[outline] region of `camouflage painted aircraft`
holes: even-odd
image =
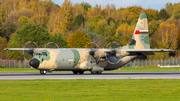
[[[28,63],[34,68],[40,70],[40,74],[46,74],[47,72],[58,71],[73,71],[74,74],[83,74],[85,70],[86,71],[90,71],[92,75],[93,74],[100,74],[105,70],[114,70],[120,68],[137,57],[141,55],[154,55],[154,52],[172,52],[175,50],[167,49],[150,49],[148,26],[147,17],[145,13],[141,13],[138,20],[132,39],[131,43],[129,45],[113,49],[91,49],[87,48],[79,49],[69,49],[71,48],[66,49],[56,48],[58,49],[42,48],[36,48],[32,49],[28,48],[7,48],[4,50],[28,50],[30,54],[34,54],[33,59]]]

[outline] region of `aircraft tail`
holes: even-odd
[[[145,13],[141,13],[138,20],[135,30],[133,34],[133,36],[131,42],[130,47],[134,49],[150,49],[149,34],[148,28],[148,24],[147,15]]]

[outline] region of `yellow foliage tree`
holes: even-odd
[[[119,36],[122,40],[120,40],[121,44],[124,45],[126,45],[129,41],[130,43],[130,40],[134,31],[135,27],[135,25],[131,25],[131,26],[126,23],[121,24],[116,30],[116,32],[115,36]]]
[[[179,34],[178,29],[178,27],[173,23],[168,23],[164,22],[160,24],[160,27],[157,34],[156,33],[157,43],[159,48],[166,48],[177,49],[178,45],[178,32]]]
[[[63,33],[69,30],[70,30],[71,24],[73,20],[73,8],[72,4],[70,0],[64,0],[64,2],[61,7],[59,11],[56,16],[56,18],[55,18],[57,22],[56,22],[58,26],[59,30],[60,28],[61,33]],[[66,36],[68,35],[64,35],[62,36]]]
[[[7,47],[7,42],[6,38],[4,38],[0,36],[0,59],[4,59],[6,57],[4,49],[5,48]]]
[[[96,10],[92,7],[90,9],[89,7],[87,14],[87,18],[89,19],[93,17],[97,16]]]
[[[73,8],[73,18],[74,20],[76,16],[80,14],[83,14],[84,13],[84,9],[81,5],[81,4],[76,3]]]
[[[75,32],[71,35],[68,37],[67,42],[67,47],[72,48],[84,48],[87,46],[85,45],[89,45],[87,44],[91,42],[91,41],[89,36],[85,34],[87,33],[84,32],[77,31]]]

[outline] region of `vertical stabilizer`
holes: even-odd
[[[134,49],[150,49],[149,36],[148,26],[147,15],[145,13],[141,13],[138,20],[135,30],[133,34],[132,40],[130,46],[134,47]]]

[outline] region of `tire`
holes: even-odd
[[[79,74],[84,74],[84,71],[79,71]]]
[[[98,71],[100,72],[97,72],[97,74],[102,74],[102,71]]]
[[[96,72],[95,71],[91,71],[90,70],[91,74],[96,74]]]
[[[48,72],[45,70],[40,70],[40,74],[43,75],[44,75]]]
[[[73,74],[78,74],[78,71],[73,71]]]

